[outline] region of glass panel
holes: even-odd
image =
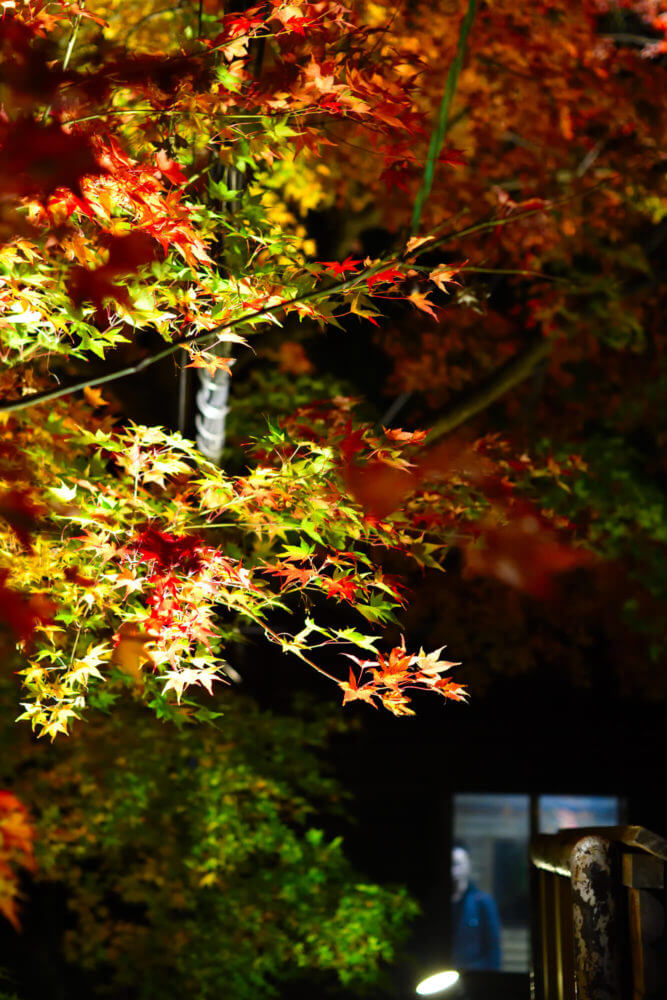
[[[616,797],[589,796],[543,795],[539,797],[539,833],[554,833],[561,829],[571,829],[580,827],[617,825],[620,821],[620,800]]]
[[[529,928],[528,848],[530,825],[529,795],[459,794],[454,797],[454,847],[452,853],[452,959],[457,969],[497,969],[510,972],[528,971],[530,954]]]

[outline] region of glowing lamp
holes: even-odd
[[[454,985],[459,979],[459,973],[454,970],[448,970],[434,974],[423,980],[416,986],[416,993],[422,996],[426,996],[435,994],[445,990]]]

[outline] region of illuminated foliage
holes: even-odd
[[[467,576],[491,576],[531,596],[548,596],[554,574],[590,565],[590,548],[603,555],[634,544],[635,526],[662,543],[662,499],[648,487],[649,509],[636,522],[604,508],[596,459],[620,465],[611,444],[629,428],[620,396],[627,383],[654,385],[664,367],[654,237],[666,214],[663,187],[665,10],[657,0],[481,4],[476,17],[473,0],[409,5],[267,2],[229,13],[215,0],[163,9],[153,2],[79,4],[10,0],[0,22],[0,348],[3,430],[0,458],[0,623],[19,648],[22,716],[39,735],[67,734],[89,705],[108,711],[124,692],[171,721],[215,719],[214,692],[234,674],[229,653],[251,623],[265,638],[337,684],[343,699],[408,715],[415,689],[460,702],[466,691],[451,675],[457,651],[410,651],[399,638],[383,646],[381,631],[407,603],[404,587],[385,569],[387,554],[427,569],[439,569],[452,545],[462,551]],[[237,375],[252,346],[282,374],[289,391],[263,367],[240,390],[242,405],[231,421],[234,443],[255,439],[233,473],[213,465],[176,432],[134,423],[106,403],[99,386],[168,358],[181,367]],[[418,395],[417,415],[429,432],[377,426],[358,418],[346,385],[313,362],[315,338],[327,327],[344,339],[367,322],[395,366],[390,387]],[[503,435],[475,426],[461,439],[446,438],[541,368],[547,387],[532,398],[514,394],[502,409]],[[337,245],[321,253],[309,211],[337,218]],[[589,455],[577,430],[592,420],[604,427],[600,447]],[[370,224],[381,228],[387,251],[366,254],[362,236]]]
[[[310,976],[335,970],[342,982],[358,986],[377,979],[379,966],[391,959],[415,907],[401,890],[382,889],[361,880],[342,853],[340,839],[327,838],[313,823],[314,806],[341,796],[333,781],[318,774],[317,752],[327,738],[323,720],[282,719],[259,711],[251,701],[235,695],[218,728],[164,726],[142,707],[125,708],[106,718],[99,716],[86,728],[85,739],[59,740],[55,746],[30,741],[21,730],[5,745],[20,771],[17,790],[36,818],[38,879],[60,884],[71,915],[63,944],[66,959],[88,995],[151,998],[183,993],[203,997],[221,988],[238,999],[275,995],[279,984],[309,971]],[[4,754],[2,777],[11,777]]]
[[[127,5],[9,4],[0,26],[3,55],[0,155],[3,385],[8,399],[3,456],[3,618],[26,654],[24,714],[38,732],[56,736],[92,701],[107,704],[119,682],[132,685],[161,715],[178,712],[186,689],[224,679],[223,645],[236,638],[241,619],[258,623],[267,637],[336,681],[345,694],[405,715],[415,686],[459,700],[463,689],[399,646],[381,654],[376,637],[351,626],[321,626],[308,611],[297,629],[275,632],[268,613],[291,610],[290,594],[328,598],[374,624],[387,624],[405,599],[379,568],[376,552],[393,549],[433,567],[453,542],[466,551],[468,572],[489,574],[536,595],[547,593],[552,574],[587,562],[557,535],[564,522],[520,496],[544,475],[528,457],[511,461],[499,440],[418,452],[425,435],[391,430],[383,435],[355,422],[348,402],[306,407],[270,428],[247,475],[227,477],[175,434],[96,418],[80,401],[38,407],[63,393],[51,387],[52,367],[67,374],[125,344],[137,353],[141,331],[159,335],[186,367],[234,372],[234,352],[268,324],[338,325],[349,314],[377,323],[386,300],[407,303],[414,316],[441,323],[438,296],[468,296],[468,309],[448,310],[446,337],[423,333],[420,361],[404,356],[401,335],[389,342],[404,387],[463,386],[517,346],[517,326],[526,324],[556,342],[556,368],[600,351],[600,335],[576,320],[576,346],[560,348],[555,333],[585,296],[596,324],[616,311],[614,266],[627,257],[627,204],[654,219],[659,210],[647,187],[657,165],[665,112],[656,103],[640,114],[636,94],[658,70],[664,19],[657,6],[637,4],[632,13],[656,32],[656,43],[624,46],[622,9],[546,3],[523,13],[495,4],[457,32],[463,6],[443,4],[438,32],[419,6],[385,20],[379,5],[351,12],[338,3],[293,5],[277,1],[226,14],[213,3],[170,11],[138,5],[127,28]],[[439,96],[442,53],[432,48],[439,37],[461,70],[451,146],[428,155],[456,177],[457,212],[440,197],[430,198],[424,217],[434,232],[404,240],[390,257],[313,262],[302,213],[346,197],[356,213],[363,208],[355,173],[387,225],[401,225],[396,199],[381,201],[376,181],[416,191],[421,143]],[[517,319],[490,319],[471,352],[470,306],[478,301],[461,278],[500,266],[527,302]],[[330,671],[330,646],[356,646],[363,679]],[[286,339],[276,353],[283,371],[309,373],[310,360]],[[342,149],[348,166],[360,144],[378,156],[382,170],[338,171]],[[479,260],[464,255],[463,237],[486,229],[490,236]],[[593,212],[583,217],[579,193],[584,174],[595,195]],[[635,345],[605,324],[602,341],[633,350]],[[93,385],[114,375],[84,378],[89,405],[104,405]],[[576,455],[545,468],[557,483]],[[645,304],[621,320],[640,331]],[[595,260],[594,273],[578,274],[577,259]],[[471,27],[472,58],[463,66],[463,49]],[[480,226],[476,221],[483,206],[496,214]]]

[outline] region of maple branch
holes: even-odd
[[[379,261],[371,267],[345,280],[303,294],[262,309],[247,313],[214,328],[171,344],[163,350],[136,363],[103,375],[79,381],[66,386],[34,393],[19,400],[0,403],[0,412],[15,412],[43,402],[47,402],[86,388],[98,386],[141,371],[183,348],[186,349],[241,325],[284,310],[291,306],[326,298],[336,293],[363,286],[364,281],[375,273],[404,262],[406,257],[416,257],[429,252],[457,237],[464,237],[474,233],[510,224],[521,219],[553,209],[578,197],[583,197],[608,183],[605,179],[583,191],[517,215],[482,221],[457,230],[450,231],[409,253],[404,251],[389,258]],[[529,373],[527,372],[500,391],[500,396]],[[474,410],[484,409],[493,399]],[[451,427],[447,426],[441,433],[446,433]]]
[[[488,375],[470,391],[463,393],[445,408],[428,433],[426,443],[431,444],[481,412],[531,375],[540,362],[547,358],[551,351],[555,342],[553,338],[541,338],[533,341],[511,358]]]
[[[360,278],[372,274],[386,266],[384,262],[359,275],[340,283],[310,292],[259,310],[244,314],[211,330],[206,330],[194,336],[172,343],[168,347],[133,364],[100,376],[96,376],[54,389],[34,393],[19,400],[0,403],[0,412],[13,412],[25,409],[37,404],[50,401],[83,389],[98,386],[139,372],[178,351],[212,338],[238,326],[285,309],[291,305],[326,297],[337,291],[343,291],[356,285]]]

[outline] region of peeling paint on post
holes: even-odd
[[[617,924],[617,904],[613,893],[615,856],[611,842],[600,836],[586,836],[575,844],[570,857],[571,882],[573,893],[573,919],[577,984],[579,1000],[622,1000],[620,982],[618,929]]]

